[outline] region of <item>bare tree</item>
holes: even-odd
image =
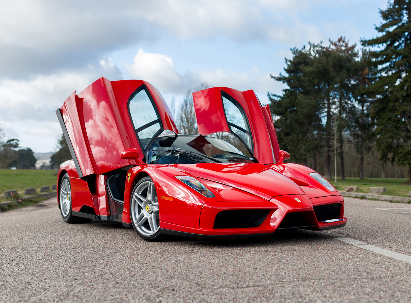
[[[170,109],[173,119],[176,119],[177,118],[176,107],[175,97],[173,96],[171,100]]]
[[[3,139],[5,136],[4,131],[3,133],[3,129],[0,128],[0,152],[2,149],[3,143],[4,145]]]
[[[206,89],[210,87],[207,83],[201,83],[200,85],[194,88],[187,91],[179,110],[178,119],[178,125],[179,133],[189,135],[199,134],[198,133],[197,123],[194,108],[192,93],[201,90]],[[171,102],[174,103],[174,98]]]

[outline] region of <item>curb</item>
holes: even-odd
[[[410,203],[412,198],[395,196],[382,195],[367,193],[359,193],[351,192],[339,191],[343,197],[352,197],[366,199],[378,200],[385,201],[397,202],[406,203]]]
[[[57,195],[57,191],[54,191],[46,193],[36,195],[23,197],[16,201],[12,201],[0,202],[0,206],[16,205],[17,204],[21,201],[33,198],[43,197],[46,198],[51,198],[56,196]]]

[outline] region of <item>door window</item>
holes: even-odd
[[[223,105],[226,117],[231,133],[238,137],[249,150],[249,151],[253,151],[252,141],[251,136],[250,128],[245,114],[240,106],[236,101],[229,97],[226,97],[222,94]]]
[[[142,89],[132,96],[129,102],[129,110],[131,118],[137,137],[141,144],[143,149],[146,149],[152,138],[161,133],[162,129],[163,129],[157,112],[155,108],[154,104],[149,97],[148,94],[144,88]]]

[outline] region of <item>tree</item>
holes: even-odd
[[[292,49],[293,58],[285,60],[287,66],[285,69],[286,75],[281,74],[277,77],[270,75],[273,79],[280,81],[286,84],[288,88],[283,90],[283,96],[268,93],[268,97],[270,101],[271,112],[278,117],[275,122],[279,144],[282,148],[290,152],[292,159],[297,162],[301,162],[306,164],[309,157],[315,158],[315,169],[317,166],[316,161],[321,151],[323,144],[324,128],[322,124],[321,115],[320,91],[317,77],[312,77],[312,69],[314,62],[314,44],[308,50],[305,46],[301,49],[296,48]]]
[[[178,125],[179,133],[182,134],[191,135],[198,134],[198,131],[195,110],[194,112],[194,107],[192,93],[201,90],[206,89],[210,87],[207,83],[203,83],[198,86],[194,88],[187,91],[179,110],[180,110],[178,117]]]
[[[62,162],[72,159],[72,157],[68,146],[65,139],[63,133],[57,143],[58,147],[58,150],[53,154],[52,155],[50,159],[50,166],[55,169],[59,167]]]
[[[29,169],[35,167],[36,161],[37,161],[34,155],[34,152],[29,148],[25,148],[27,149],[20,149],[16,151],[17,153],[17,159],[15,167],[19,168],[20,169]]]
[[[5,136],[3,131],[4,130],[0,128],[0,151],[2,150],[3,142],[4,144],[3,140],[4,136]]]
[[[361,72],[357,70],[360,68],[359,63],[357,60],[358,55],[355,49],[356,44],[350,45],[343,36],[336,41],[330,41],[330,46],[325,50],[331,52],[332,52],[331,61],[333,72],[333,77],[332,90],[337,99],[336,103],[337,111],[337,122],[335,135],[339,144],[339,151],[341,179],[346,180],[345,170],[344,153],[344,133],[347,129],[347,112],[349,107],[354,100],[355,76]]]
[[[373,48],[370,52],[372,65],[375,69],[372,79],[371,90],[376,97],[371,106],[371,117],[375,120],[376,126],[374,133],[376,137],[376,145],[382,161],[390,160],[398,165],[411,167],[411,78],[410,74],[411,68],[411,11],[410,0],[395,0],[388,3],[386,10],[379,10],[384,22],[375,28],[381,36],[367,40],[362,40],[363,46]]]
[[[374,142],[373,131],[374,125],[372,120],[370,117],[370,109],[374,96],[370,88],[371,80],[370,78],[372,69],[370,59],[369,52],[364,49],[361,52],[361,57],[358,65],[357,76],[354,83],[354,102],[348,109],[348,117],[349,133],[351,138],[351,142],[355,149],[356,153],[360,156],[359,169],[359,179],[365,179],[365,154],[372,150]]]
[[[18,156],[16,151],[19,146],[19,140],[17,139],[9,139],[2,145],[2,149],[0,153],[0,167],[3,168],[13,167],[17,165]]]

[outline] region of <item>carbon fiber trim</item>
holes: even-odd
[[[64,122],[61,112],[60,108],[59,107],[56,111],[56,114],[58,119],[65,138],[66,142],[68,146],[73,160],[78,174],[81,179],[83,176],[80,166],[71,141],[65,125]]]

